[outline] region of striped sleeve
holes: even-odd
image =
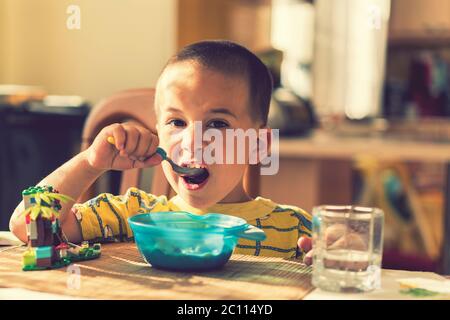
[[[305,211],[301,209],[297,210],[293,210],[293,215],[297,218],[299,222],[298,227],[298,238],[302,237],[303,236],[311,237],[312,235],[312,216],[308,213]],[[306,252],[304,252],[301,248],[297,246],[295,255],[293,255],[294,258],[303,259],[304,256]]]
[[[127,218],[139,213],[154,211],[155,207],[161,204],[161,199],[136,188],[131,188],[123,195],[116,196],[108,193],[103,193],[92,199],[82,204],[75,204],[72,209],[76,217],[82,232],[83,240],[103,242],[104,241],[124,241],[132,239],[132,233],[127,221]]]
[[[303,256],[297,245],[299,237],[304,236],[311,236],[311,216],[305,211],[299,208],[291,206],[282,206],[278,205],[269,215],[249,222],[265,231],[267,237],[265,241],[260,242],[243,239],[240,239],[236,253],[288,258]]]
[[[311,237],[312,233],[312,216],[304,210],[296,207],[291,207],[292,211],[292,215],[298,219],[298,224],[297,228],[299,235],[299,237],[304,236],[306,236]]]

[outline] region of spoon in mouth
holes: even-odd
[[[158,147],[155,153],[159,154],[162,158],[164,160],[168,161],[172,167],[172,168],[177,174],[181,176],[192,177],[200,175],[205,173],[206,169],[202,168],[197,168],[183,167],[176,164],[173,160],[168,157],[166,151],[160,147]],[[114,137],[111,136],[107,138],[108,143],[115,145],[115,142]]]

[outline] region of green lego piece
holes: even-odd
[[[72,263],[71,259],[63,258],[61,260],[56,262],[51,265],[53,266],[45,267],[39,267],[35,265],[31,265],[23,266],[22,270],[25,271],[31,271],[46,270],[55,269],[59,268],[64,267]]]
[[[33,249],[29,248],[24,252],[22,257],[23,267],[32,267],[36,265],[36,257]]]

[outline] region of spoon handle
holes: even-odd
[[[160,147],[157,147],[156,151],[155,153],[159,154],[162,158],[164,160],[169,160],[169,157],[168,159],[167,154],[165,150]]]

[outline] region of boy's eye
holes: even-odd
[[[186,122],[182,120],[178,119],[173,119],[167,122],[167,124],[168,124],[175,127],[182,127],[186,126]]]
[[[230,125],[226,122],[222,120],[212,120],[214,121],[210,121],[207,125],[208,128],[215,128],[217,129],[230,127],[228,126]]]

